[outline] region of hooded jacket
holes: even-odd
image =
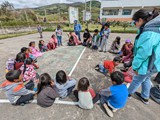
[[[147,23],[145,25],[142,32],[139,36],[135,41],[134,50],[134,58],[132,64],[133,70],[137,71],[139,75],[145,75],[149,73],[151,73],[160,72],[160,15],[158,16]]]
[[[19,98],[23,95],[28,95],[26,94],[34,93],[34,91],[27,90],[24,85],[23,82],[11,82],[7,80],[5,81],[1,84],[1,88],[6,91],[6,95],[9,100],[12,104],[15,104]]]

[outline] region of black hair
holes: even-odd
[[[104,27],[105,26],[107,26],[109,28],[110,27],[109,23],[105,23]]]
[[[33,41],[29,43],[30,48],[34,42],[35,45],[35,41]]]
[[[110,76],[112,81],[116,82],[117,85],[119,85],[123,83],[124,81],[124,76],[121,72],[117,71],[116,71],[112,73],[111,74]]]
[[[27,58],[24,63],[23,75],[25,73],[26,69],[26,65],[31,65],[33,63],[33,59],[31,58]]]
[[[25,53],[28,49],[27,47],[22,47],[21,49],[21,53]]]
[[[121,60],[121,58],[119,57],[114,57],[113,61],[116,62],[120,62]]]
[[[89,32],[89,31],[86,27],[85,32],[86,30],[88,34]]]
[[[95,29],[94,32],[97,33],[100,31],[97,29]]]
[[[14,82],[15,79],[19,79],[20,74],[21,76],[21,71],[19,70],[12,70],[8,72],[5,76],[8,81],[13,82]]]
[[[120,41],[121,39],[118,35],[116,38],[118,46],[119,44],[120,46]]]
[[[24,62],[26,58],[25,53],[20,52],[20,54],[19,52],[16,56],[16,60],[15,58],[16,62]]]
[[[63,84],[66,83],[67,79],[67,77],[66,73],[62,70],[61,70],[57,72],[56,75],[56,80],[59,84]]]
[[[38,90],[37,94],[39,94],[43,88],[44,87],[51,85],[51,81],[52,81],[51,77],[48,73],[44,73],[40,75],[39,80],[38,86]]]
[[[84,77],[80,79],[78,83],[78,91],[87,91],[89,86],[90,86],[89,80],[85,77]]]
[[[43,40],[39,40],[39,43],[40,45],[42,41],[45,41]]]
[[[51,37],[51,38],[55,37],[54,33]]]
[[[133,20],[138,21],[139,19],[140,18],[144,20],[144,22],[142,26],[140,28],[140,32],[136,37],[137,40],[138,38],[141,34],[146,23],[153,19],[159,15],[158,11],[155,9],[151,12],[146,11],[148,10],[141,9],[136,12],[134,14],[132,18]]]

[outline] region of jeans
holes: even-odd
[[[21,105],[22,103],[26,104],[26,102],[27,102],[34,99],[34,94],[30,93],[31,94],[23,95],[17,100],[16,105]],[[27,88],[25,89],[32,90],[33,90],[34,86],[34,85],[33,81],[28,82],[25,86]]]
[[[79,40],[81,41],[80,32],[80,31],[75,31],[76,36],[77,35]]]
[[[107,69],[106,70],[102,64],[99,64],[99,71],[103,73],[104,74],[106,74],[108,72]]]
[[[58,46],[62,45],[62,36],[57,36],[58,44]]]
[[[145,75],[134,75],[132,81],[132,82],[129,88],[128,87],[129,94],[131,94],[135,93],[137,89],[141,86],[142,86],[141,97],[146,98],[144,99],[148,99],[150,95],[151,83],[151,79],[150,81],[151,77],[151,73],[149,73]]]
[[[101,50],[104,51],[102,50],[107,51],[107,43],[108,39],[102,39],[101,44]]]
[[[70,94],[75,87],[75,85],[67,89],[67,96]]]

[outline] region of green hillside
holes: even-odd
[[[80,2],[76,3],[70,4],[54,4],[46,6],[44,6],[33,9],[37,15],[41,18],[44,18],[46,14],[46,16],[48,21],[56,21],[60,19],[62,21],[68,21],[68,16],[69,16],[68,12],[68,8],[71,6],[73,7],[77,7],[79,11],[79,18],[81,22],[82,20],[82,12],[85,8],[85,4]],[[96,1],[92,1],[92,20],[97,20],[98,16],[99,16],[100,8],[100,2]],[[90,8],[90,2],[87,2],[87,9],[89,12]],[[60,18],[58,17],[59,15],[60,17]]]

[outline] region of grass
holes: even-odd
[[[33,32],[24,32],[12,34],[6,34],[0,35],[0,40],[3,39],[5,39],[15,37],[21,36],[25,35],[32,34],[36,33],[36,31],[31,31]]]

